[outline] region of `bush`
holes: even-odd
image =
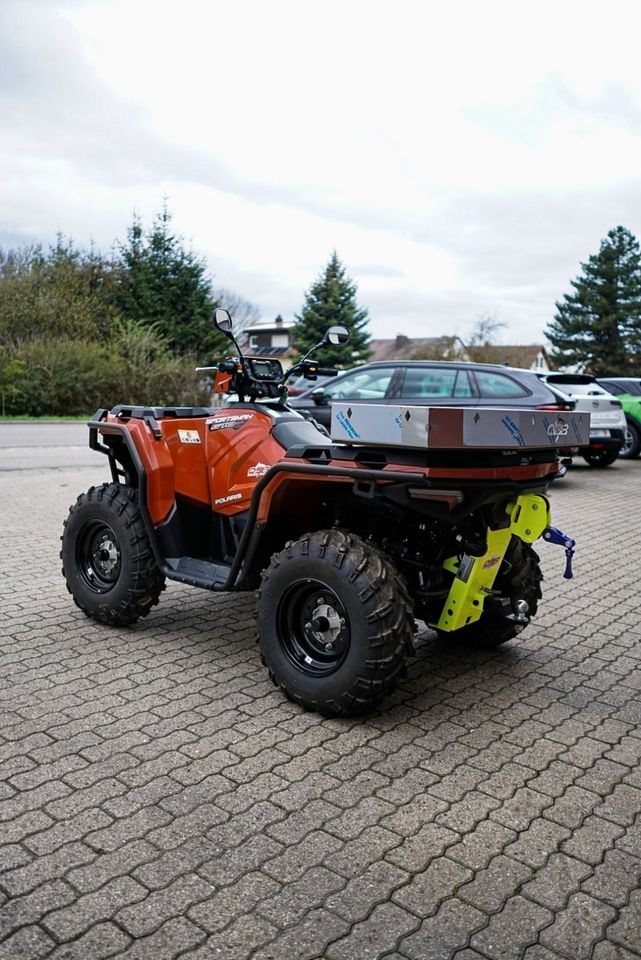
[[[115,324],[112,338],[106,343],[97,343],[90,340],[47,337],[26,342],[0,356],[0,388],[5,414],[10,415],[72,415],[92,413],[99,407],[111,407],[118,403],[149,405],[207,405],[210,401],[210,386],[195,369],[196,361],[190,357],[176,357],[170,351],[165,340],[153,325],[120,320]]]
[[[51,337],[47,337],[23,343],[13,352],[19,371],[14,375],[6,403],[6,413],[37,415],[83,414],[95,410],[109,393],[113,386],[108,350],[102,345],[85,340],[69,340]]]
[[[117,359],[117,380],[116,391],[118,398],[112,397],[109,405],[119,402],[146,405],[204,405],[210,402],[211,390],[207,380],[196,371],[197,361],[193,356],[174,356],[169,348],[167,339],[160,332],[157,324],[120,320],[114,324],[114,331],[109,345],[113,356]]]

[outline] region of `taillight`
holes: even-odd
[[[616,400],[611,400],[610,403],[612,407],[622,408],[622,404],[620,401]]]
[[[559,411],[570,411],[574,409],[574,405],[567,403],[559,403],[555,404],[549,404],[539,405],[535,408],[538,410]]]

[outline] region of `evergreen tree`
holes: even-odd
[[[296,315],[297,322],[294,327],[293,347],[302,355],[322,339],[328,328],[333,325],[344,325],[350,333],[350,343],[344,346],[328,345],[313,356],[322,365],[342,367],[349,366],[356,360],[360,362],[366,361],[371,353],[369,346],[370,336],[366,329],[368,321],[368,310],[359,307],[356,301],[356,284],[348,278],[343,265],[334,251],[327,265],[305,296],[305,301],[300,315]]]
[[[216,331],[212,322],[212,312],[216,305],[212,292],[211,281],[207,274],[205,262],[192,251],[185,249],[182,239],[171,231],[171,215],[166,206],[155,218],[151,229],[145,233],[139,218],[135,217],[128,231],[127,242],[119,247],[116,254],[121,270],[121,285],[117,302],[121,313],[126,319],[154,324],[174,352],[182,354],[191,352],[204,361],[226,349],[226,342]]]
[[[572,281],[573,293],[564,295],[563,301],[556,303],[557,312],[547,331],[547,335],[553,346],[553,358],[559,366],[580,366],[596,375],[641,375],[641,252],[638,241],[633,234],[622,226],[616,226],[601,243],[599,253],[590,257],[587,263],[581,263],[582,274]]]

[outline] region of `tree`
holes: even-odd
[[[467,355],[465,346],[457,335],[448,336],[444,336],[432,338],[432,342],[423,344],[412,351],[409,359],[414,360],[428,360],[449,361],[454,360],[467,359]]]
[[[560,366],[579,366],[596,375],[618,374],[636,376],[641,375],[641,252],[638,241],[632,233],[622,226],[616,226],[601,243],[599,253],[589,257],[588,263],[581,263],[582,273],[571,284],[575,293],[564,295],[563,300],[556,302],[556,314],[546,334],[553,346],[553,360]]]
[[[117,303],[121,313],[126,319],[154,324],[167,341],[170,348],[177,353],[192,353],[203,360],[225,350],[226,342],[216,331],[212,323],[212,313],[216,304],[212,292],[211,280],[207,274],[205,262],[192,251],[185,249],[182,238],[171,231],[171,214],[165,205],[155,218],[151,229],[145,233],[139,218],[135,216],[127,236],[127,242],[116,247],[116,255],[121,271],[121,282]]]
[[[22,372],[23,366],[22,362],[16,357],[10,353],[8,349],[0,344],[0,414],[4,417],[7,411],[19,393],[16,382]]]
[[[213,293],[217,306],[222,307],[228,310],[233,320],[235,338],[239,341],[239,335],[247,328],[260,321],[261,312],[258,306],[235,292],[225,288],[216,288]]]
[[[171,216],[165,207],[146,234],[136,217],[123,244],[116,244],[110,256],[103,256],[91,245],[88,250],[79,249],[61,233],[47,252],[38,243],[7,250],[0,248],[0,411],[5,414],[84,413],[115,403],[202,405],[209,399],[208,381],[195,371],[194,353],[207,362],[228,351],[228,341],[214,330],[211,316],[217,301],[203,262],[171,231]],[[248,301],[230,291],[220,291],[225,303],[242,320],[252,321],[259,311]]]
[[[369,346],[370,335],[366,330],[368,319],[368,310],[359,307],[356,301],[356,284],[347,277],[345,269],[334,250],[327,265],[305,296],[305,301],[301,312],[295,319],[293,347],[302,355],[322,339],[327,329],[333,325],[344,325],[350,333],[350,344],[346,347],[329,345],[313,356],[321,365],[334,366],[348,366],[355,360],[362,362],[367,360],[371,353]]]
[[[477,318],[472,327],[467,343],[467,355],[472,362],[498,363],[502,362],[503,352],[502,348],[497,345],[497,336],[499,331],[507,325],[488,314],[477,316]]]

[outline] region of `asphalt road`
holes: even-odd
[[[23,471],[59,469],[74,467],[104,466],[104,456],[88,448],[88,429],[85,422],[67,423],[16,422],[14,423],[0,423],[0,471],[18,470]]]
[[[85,488],[108,478],[105,459],[87,449],[85,425],[0,424],[0,959],[100,960],[110,957],[144,960],[451,960],[637,960],[641,955],[641,632],[639,609],[641,460],[596,471],[579,464],[551,491],[555,523],[578,540],[574,581],[563,580],[564,551],[543,543],[544,596],[538,616],[515,641],[496,651],[460,650],[422,630],[407,677],[381,710],[359,720],[324,720],[285,701],[267,679],[255,645],[254,596],[214,594],[171,583],[148,618],[129,628],[106,628],[87,619],[74,607],[60,574],[59,537],[69,505]]]

